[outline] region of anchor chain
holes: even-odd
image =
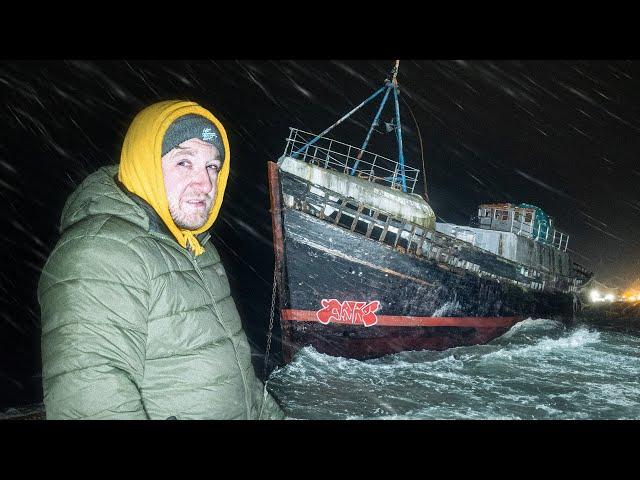
[[[273,281],[272,296],[271,302],[270,315],[269,328],[267,338],[267,344],[265,354],[265,360],[263,373],[263,377],[266,383],[267,378],[268,364],[268,360],[270,351],[272,334],[274,317],[275,307],[275,302],[277,286],[277,267],[278,266],[274,265]]]
[[[268,361],[270,350],[272,333],[275,307],[275,302],[277,282],[277,266],[274,265],[272,296],[269,327],[267,338],[267,344],[265,352],[265,359],[263,371],[264,384],[263,385],[263,396],[259,414],[258,415],[258,420],[262,419],[263,408],[268,395],[267,385],[268,381],[267,377],[268,367]]]

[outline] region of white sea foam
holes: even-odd
[[[556,409],[544,404],[540,404],[536,406],[536,409],[541,410],[549,414],[550,415],[556,416],[563,413],[561,410]]]
[[[564,329],[564,325],[558,321],[547,319],[535,319],[529,318],[515,324],[510,330],[500,337],[502,339],[508,339],[516,335],[522,334],[524,332],[533,332],[555,330],[559,330]]]
[[[432,351],[404,352],[366,361],[329,356],[309,347],[302,349],[291,363],[272,374],[272,383],[290,418],[377,419],[443,419],[466,418],[470,419],[567,418],[640,418],[640,386],[636,383],[640,372],[640,360],[635,341],[582,327],[569,328],[554,320],[530,318],[516,325],[507,336],[484,345],[459,347],[439,352]]]
[[[597,343],[600,341],[600,332],[596,331],[591,331],[586,328],[582,327],[572,333],[568,336],[555,339],[546,338],[540,341],[537,346],[540,350],[547,351],[554,350],[559,348],[568,349],[574,349],[583,347],[590,344]]]
[[[514,357],[533,356],[554,352],[559,352],[567,350],[573,350],[582,348],[590,344],[598,343],[600,340],[600,332],[596,331],[591,331],[585,328],[580,328],[574,331],[570,335],[557,338],[544,337],[532,345],[508,347],[493,351],[484,356],[484,360],[492,358],[504,358],[513,359]]]

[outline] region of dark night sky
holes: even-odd
[[[58,237],[57,226],[65,199],[85,176],[105,164],[117,163],[125,132],[135,113],[152,102],[175,98],[195,100],[215,113],[228,129],[232,153],[232,170],[221,214],[213,230],[215,243],[224,260],[238,306],[256,352],[264,349],[272,276],[271,224],[266,186],[266,161],[279,158],[290,126],[313,132],[321,131],[381,86],[393,60],[367,61],[32,61],[0,62],[0,92],[5,107],[0,111],[2,138],[0,146],[0,194],[3,204],[0,346],[0,407],[39,400],[39,309],[35,294],[39,272]],[[399,78],[402,95],[416,117],[422,137],[430,202],[440,221],[467,224],[479,203],[497,201],[535,203],[556,219],[557,227],[570,235],[569,248],[574,260],[595,271],[599,281],[625,287],[640,275],[640,167],[635,160],[640,147],[640,61],[423,61],[401,60]],[[350,123],[335,130],[331,135],[348,143],[361,144],[375,109],[373,104]],[[403,101],[401,106],[406,162],[422,170],[415,124]],[[388,155],[395,147],[392,135],[375,135],[369,149]],[[390,120],[391,111],[388,106],[383,120]]]

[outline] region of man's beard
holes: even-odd
[[[205,224],[209,217],[210,212],[214,202],[207,197],[204,201],[205,201],[205,208],[204,209],[187,213],[181,210],[179,201],[169,201],[169,210],[172,218],[177,227],[181,229],[192,230],[196,230],[200,228]],[[206,208],[207,203],[209,208]]]

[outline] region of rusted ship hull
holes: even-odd
[[[441,350],[453,347],[485,343],[503,334],[517,322],[531,316],[564,319],[572,317],[573,297],[567,293],[529,290],[512,283],[501,281],[412,254],[411,243],[405,249],[369,238],[351,229],[324,220],[309,213],[304,203],[296,200],[299,180],[290,178],[269,161],[269,176],[275,253],[279,290],[280,315],[284,361],[288,363],[300,348],[310,344],[320,352],[335,356],[362,359],[372,358],[407,350]],[[288,195],[288,202],[283,201],[283,195]]]

